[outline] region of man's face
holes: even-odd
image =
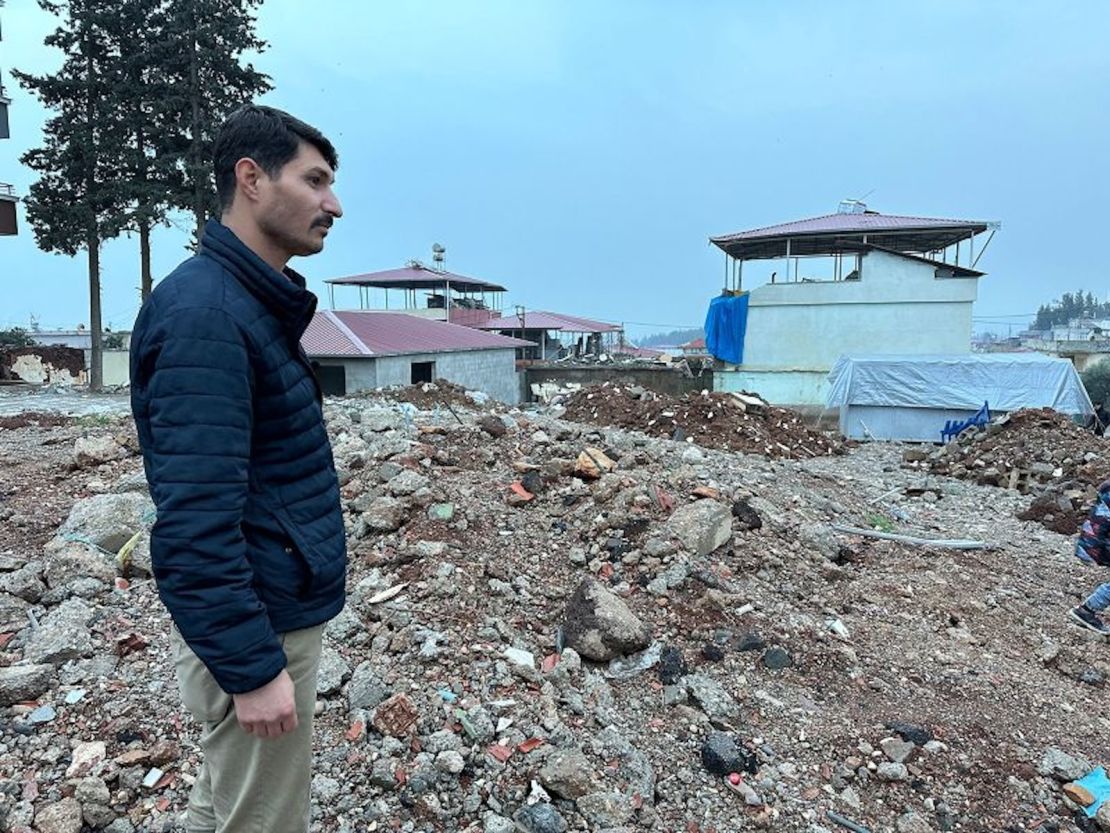
[[[282,167],[274,179],[262,176],[259,182],[259,198],[256,216],[260,230],[272,241],[291,256],[304,256],[317,253],[322,250],[325,238],[334,220],[342,215],[342,208],[332,189],[334,182],[334,172],[319,151],[308,142],[301,142],[296,156]]]

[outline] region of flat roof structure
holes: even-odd
[[[335,287],[357,287],[359,294],[359,308],[371,309],[371,289],[383,290],[386,310],[390,308],[390,292],[400,290],[404,300],[401,308],[410,310],[425,309],[442,309],[450,319],[452,309],[499,310],[505,287],[498,284],[426,266],[418,261],[410,261],[405,267],[325,280],[328,287],[330,308],[335,309]],[[422,290],[428,291],[428,297],[424,305],[418,300],[417,293]]]
[[[492,319],[479,325],[480,329],[499,331],[522,330],[547,330],[590,334],[619,332],[623,329],[620,325],[557,313],[542,311],[528,311],[521,315],[510,315]]]
[[[325,284],[336,285],[348,285],[388,289],[441,289],[448,288],[461,292],[506,292],[505,287],[485,281],[431,268],[419,263],[413,263],[404,267],[327,280]]]
[[[955,220],[879,214],[872,211],[861,213],[837,213],[713,237],[709,241],[731,257],[738,259],[767,259],[835,254],[854,249],[863,243],[903,252],[939,252],[986,231],[993,225],[983,221]]]

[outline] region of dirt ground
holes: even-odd
[[[872,831],[1068,831],[1093,829],[1063,793],[1053,754],[1084,771],[1110,757],[1110,723],[1101,711],[1110,667],[1106,642],[1068,622],[1067,610],[1107,576],[1075,560],[1070,538],[1015,516],[1029,504],[1028,494],[907,466],[899,444],[847,447],[775,411],[751,445],[771,450],[756,455],[722,449],[740,432],[688,432],[694,443],[669,439],[674,429],[645,424],[638,404],[618,421],[647,432],[594,425],[586,408],[503,413],[504,437],[477,426],[481,414],[456,401],[458,417],[430,406],[410,419],[393,400],[330,400],[327,410],[351,535],[348,612],[328,629],[325,653],[337,684],[319,696],[312,831],[414,830],[445,831],[651,830],[702,833],[762,829],[816,833],[841,830],[830,811]],[[0,666],[19,664],[59,610],[76,602],[87,607],[90,647],[59,666],[43,692],[0,709],[0,817],[12,830],[39,829],[73,806],[113,832],[171,830],[197,770],[196,728],[177,702],[165,615],[149,577],[93,585],[51,580],[49,542],[76,502],[119,491],[142,470],[137,455],[77,467],[73,447],[80,436],[108,440],[127,450],[132,430],[127,419],[51,424],[29,420],[0,427],[0,597],[9,627],[0,627]],[[559,649],[571,594],[588,577],[622,600],[669,657],[631,673]],[[727,520],[724,544],[701,556],[673,538],[673,512],[705,500],[720,505]],[[705,746],[715,734],[725,734],[758,763],[743,777],[759,801],[748,802],[705,766]],[[419,717],[399,738],[379,730],[377,703],[362,705],[357,689],[376,686],[411,703]],[[979,540],[990,548],[966,551],[914,547],[835,531],[837,524],[932,538]],[[581,752],[591,775],[588,795],[562,798],[548,765],[564,750]],[[572,475],[583,448],[605,449],[616,469],[595,481]],[[82,775],[67,775],[77,756],[104,742],[97,764]],[[12,576],[41,575],[42,591],[30,590]],[[535,667],[507,657],[507,647],[532,654]],[[397,597],[374,603],[375,593],[404,584]],[[760,524],[741,520],[737,503],[754,509]],[[895,742],[907,735],[917,740],[903,757]],[[49,720],[32,719],[42,705],[55,712]],[[513,489],[528,475],[529,500]]]

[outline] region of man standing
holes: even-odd
[[[249,105],[235,112],[221,128],[214,149],[214,171],[222,218],[206,225],[198,252],[162,281],[141,310],[131,340],[131,399],[147,476],[158,517],[151,534],[151,556],[160,596],[173,618],[177,674],[183,703],[201,725],[204,761],[189,800],[188,833],[305,833],[308,826],[314,704],[323,625],[344,607],[346,550],[337,478],[323,419],[321,392],[299,341],[317,306],[302,277],[285,266],[292,256],[318,253],[341,207],[332,190],[338,157],[331,143],[316,129],[277,109]]]

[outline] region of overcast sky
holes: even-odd
[[[606,0],[387,2],[360,0],[267,0],[259,11],[259,33],[271,46],[256,62],[276,86],[264,99],[320,127],[337,145],[341,159],[337,190],[346,210],[319,256],[294,262],[326,304],[323,280],[429,258],[433,241],[447,246],[448,269],[509,286],[508,303],[628,323],[634,335],[702,323],[708,302],[722,285],[723,255],[706,242],[713,235],[834,212],[840,198],[867,196],[868,206],[884,213],[1000,221],[1003,227],[984,255],[976,317],[1019,316],[1071,288],[1110,292],[1104,256],[1094,249],[1106,238],[1110,186],[1110,4],[1103,2],[789,2]],[[45,328],[88,322],[86,260],[41,253],[25,221],[17,238],[0,238],[0,326],[26,325],[33,314]],[[57,23],[32,0],[9,0],[4,7],[0,63],[11,99],[12,140],[0,143],[0,178],[25,192],[33,177],[17,157],[39,143],[46,112],[6,74],[10,68],[43,73],[57,67],[60,56],[41,42]],[[138,240],[122,238],[104,246],[103,319],[116,330],[129,327],[138,308]],[[161,278],[185,256],[188,221],[155,236],[154,271]],[[746,267],[749,279],[775,268]],[[358,305],[351,289],[336,304]]]

